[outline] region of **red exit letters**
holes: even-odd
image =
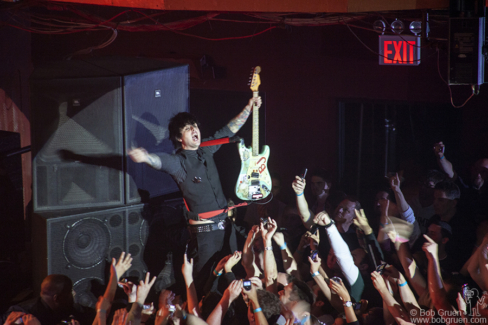
[[[415,66],[420,64],[420,37],[405,35],[406,36],[394,35],[381,35],[379,38],[379,65],[392,65]]]

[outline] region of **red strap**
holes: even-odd
[[[225,144],[229,143],[229,137],[225,137],[223,138],[212,140],[206,141],[201,143],[200,146],[201,147],[211,146]]]
[[[244,202],[224,209],[216,210],[202,213],[198,214],[199,218],[202,219],[207,219],[211,218],[220,214],[231,210],[238,207],[246,206],[249,204],[246,202]],[[183,198],[185,205],[188,211],[190,211],[190,209],[188,207],[186,200]]]

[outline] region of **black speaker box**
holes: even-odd
[[[135,164],[127,156],[127,151],[132,147],[143,147],[152,152],[172,152],[173,147],[170,141],[167,127],[170,118],[176,113],[188,110],[188,66],[146,59],[101,58],[82,61],[67,61],[52,63],[36,69],[31,78],[31,101],[33,168],[33,205],[36,212],[70,209],[100,207],[107,208],[146,201],[150,198],[175,192],[179,189],[169,175],[153,170],[144,164]]]
[[[50,213],[34,214],[32,225],[33,229],[33,268],[34,288],[39,289],[43,279],[50,274],[64,274],[72,279],[77,301],[86,306],[94,307],[98,298],[93,294],[94,287],[106,285],[109,264],[112,258],[118,258],[123,251],[130,252],[133,258],[132,266],[125,275],[141,279],[147,270],[146,266],[143,260],[144,248],[149,232],[148,224],[146,220],[148,212],[143,203],[138,205],[74,214],[58,212]]]

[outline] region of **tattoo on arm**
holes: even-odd
[[[148,161],[148,165],[155,169],[160,170],[162,166],[161,160],[160,159],[157,155],[153,154],[148,154],[147,157]]]
[[[227,126],[228,126],[231,131],[232,132],[236,134],[246,121],[250,115],[251,109],[246,106],[242,112],[229,122]]]

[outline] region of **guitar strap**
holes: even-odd
[[[198,214],[199,218],[202,219],[208,219],[216,216],[220,214],[225,213],[235,208],[249,205],[249,203],[248,202],[244,202],[227,208],[226,209],[222,209],[206,212]],[[185,199],[183,197],[183,200],[188,211],[190,211],[190,210]]]

